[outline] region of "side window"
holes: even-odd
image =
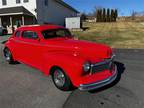
[[[61,30],[57,30],[59,31],[56,31],[56,35],[59,36],[65,36],[65,31]]]
[[[66,30],[57,30],[56,33],[57,36],[71,36],[71,32],[70,34],[69,30],[65,29]]]
[[[56,32],[55,31],[51,31],[47,30],[49,31],[43,31],[42,33],[45,39],[47,39],[57,37],[56,34]]]
[[[15,37],[20,37],[20,33],[22,32],[18,31],[15,33]]]
[[[37,33],[36,33],[32,31],[25,31],[22,33],[22,37],[28,39],[37,39],[38,38]]]

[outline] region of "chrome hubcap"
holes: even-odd
[[[63,87],[65,83],[65,76],[61,70],[56,70],[54,73],[54,80],[56,85],[60,87]]]
[[[10,56],[11,54],[9,50],[5,50],[5,57],[8,62],[10,60]]]

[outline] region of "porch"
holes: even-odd
[[[36,18],[33,14],[23,7],[22,6],[20,7],[16,7],[8,8],[0,9],[0,25],[6,28],[7,28],[8,32],[8,33],[12,33],[12,28],[16,29],[21,26],[26,25],[32,25],[37,23]]]

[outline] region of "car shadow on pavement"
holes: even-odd
[[[20,62],[16,61],[10,64],[12,65],[16,65],[21,64]]]
[[[94,91],[83,92],[77,89],[73,90],[63,105],[63,108],[113,108],[111,107],[118,108],[122,108],[120,104],[120,106],[118,106],[117,101],[120,101],[121,97],[123,101],[123,99],[120,94],[121,94],[121,90],[118,86],[112,87],[115,85],[120,81],[121,77],[121,76],[124,72],[125,70],[125,66],[124,64],[117,61],[115,63],[117,66],[118,72],[118,76],[116,80],[111,84],[106,86],[99,89],[93,90]],[[113,89],[108,89],[111,88]],[[125,97],[124,98],[125,100]]]
[[[101,88],[94,90],[89,91],[89,93],[97,93],[105,90],[114,86],[120,81],[122,73],[123,74],[125,70],[126,69],[124,64],[120,62],[116,61],[115,62],[115,63],[117,66],[118,75],[115,81],[112,83]]]

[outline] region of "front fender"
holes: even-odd
[[[61,68],[69,77],[74,85],[75,83],[75,82],[77,79],[78,78],[82,75],[82,66],[85,60],[83,57],[76,56],[65,54],[52,54],[50,55],[44,55],[44,71],[46,75],[49,75],[50,74],[50,70],[53,66],[57,66]]]

